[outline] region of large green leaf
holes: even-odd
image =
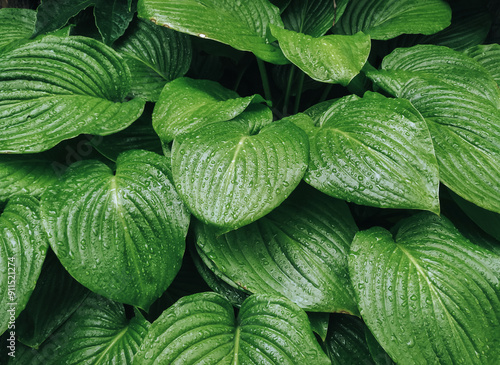
[[[187,35],[162,27],[157,26],[147,21],[135,20],[122,38],[115,44],[115,48],[123,55],[132,75],[132,85],[131,94],[152,101],[157,101],[163,88],[166,83],[184,75],[188,70],[192,59],[191,42]]]
[[[498,85],[500,86],[500,44],[490,44],[488,45],[479,45],[470,48],[465,51],[465,54],[474,59],[480,64],[491,74]]]
[[[225,232],[238,228],[254,221],[268,213],[284,201],[299,183],[307,167],[309,148],[307,138],[304,132],[289,120],[285,119],[265,126],[258,134],[251,134],[249,125],[241,121],[213,123],[176,138],[172,148],[172,157],[173,175],[177,190],[188,207],[195,216],[205,223],[215,225]]]
[[[308,35],[287,30],[271,25],[272,34],[277,38],[285,56],[293,63],[312,78],[320,82],[339,83],[346,86],[360,71],[367,59],[370,52],[370,37],[360,32],[352,36],[340,35],[331,35],[314,38]]]
[[[163,88],[153,113],[153,127],[163,142],[170,142],[178,135],[189,132],[204,124],[229,120],[240,114],[252,103],[257,103],[265,101],[258,95],[239,97],[235,91],[227,89],[216,82],[208,80],[199,80],[183,77],[170,82]]]
[[[439,183],[437,165],[432,143],[425,121],[419,113],[408,101],[401,99],[390,99],[375,93],[367,93],[362,99],[351,96],[337,100],[320,118],[317,129],[312,123],[305,126],[310,138],[310,159],[309,168],[304,178],[306,182],[329,195],[359,204],[381,207],[423,209],[439,213],[438,190]]]
[[[424,117],[428,125],[434,143],[441,181],[457,194],[479,206],[500,213],[500,136],[500,91],[495,81],[486,69],[468,56],[445,47],[425,45],[402,49],[397,49],[385,58],[382,64],[382,70],[368,73],[369,77],[384,89],[397,97],[409,99]]]
[[[148,330],[150,325],[137,311],[135,317],[127,320],[123,306],[94,294],[90,294],[74,314],[37,350],[24,351],[13,359],[12,364],[28,365],[97,364],[121,364],[125,365],[132,364],[132,360]]]
[[[238,286],[252,293],[262,293],[283,295],[306,310],[320,312],[345,312],[359,314],[347,270],[347,258],[349,247],[357,228],[345,203],[323,195],[311,188],[298,191],[272,212],[254,223],[218,237],[209,226],[200,224],[196,226],[197,238],[197,246],[201,257],[209,267]]]
[[[316,341],[310,327],[306,313],[294,304],[284,298],[265,295],[253,295],[244,302],[236,319],[232,305],[220,295],[213,293],[201,293],[183,298],[161,315],[151,328],[134,360],[135,365],[159,364],[186,365],[205,363],[232,364],[270,364],[291,365],[307,363],[317,365],[330,363]]]
[[[495,254],[474,245],[462,236],[448,220],[428,213],[421,213],[405,220],[401,223],[394,239],[387,230],[377,227],[358,233],[353,242],[349,259],[349,268],[362,316],[375,337],[396,363],[411,364],[496,364],[500,359],[500,262]]]
[[[141,115],[145,102],[139,99],[123,102],[130,89],[130,72],[117,53],[96,40],[82,37],[70,37],[66,38],[49,36],[41,40],[28,43],[0,56],[0,152],[25,153],[37,152],[49,149],[63,140],[71,138],[83,133],[102,135],[112,134],[126,127]]]
[[[335,29],[342,34],[354,34],[361,31],[371,36],[372,39],[386,40],[405,33],[414,34],[433,34],[449,26],[451,21],[451,10],[446,1],[440,0],[358,0],[349,2],[343,15]]]
[[[33,31],[35,22],[35,11],[27,9],[7,8],[2,8],[0,11],[0,55],[3,49],[12,44],[21,40],[28,39],[31,35]]]
[[[57,181],[56,171],[53,167],[53,161],[46,156],[42,155],[6,155],[4,154],[0,156],[0,202],[4,201],[16,194],[27,194],[35,196],[39,196],[46,188]]]
[[[114,300],[141,307],[145,309],[165,291],[174,278],[180,266],[185,247],[185,239],[189,222],[189,216],[169,179],[170,172],[167,159],[152,152],[135,150],[125,152],[118,157],[116,173],[98,161],[88,160],[73,165],[59,183],[47,190],[42,197],[42,212],[44,225],[50,237],[51,246],[63,265],[75,279],[93,291]]]
[[[0,296],[0,334],[9,329],[15,331],[15,319],[25,307],[34,289],[41,270],[48,246],[47,237],[41,226],[39,201],[29,196],[19,195],[9,201],[0,217],[0,286],[2,290]]]
[[[288,62],[278,47],[270,44],[271,39],[267,33],[268,24],[272,24],[283,27],[283,23],[280,17],[279,9],[266,0],[241,1],[236,3],[232,0],[140,0],[138,6],[138,13],[139,17],[151,20],[155,23],[182,32],[208,39],[212,39],[229,45],[239,50],[250,51],[265,61],[278,64],[284,64]]]

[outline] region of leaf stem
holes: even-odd
[[[299,110],[301,97],[304,82],[305,74],[306,73],[301,72],[299,76],[299,80],[297,96],[296,95],[295,103],[294,114],[297,114]]]
[[[264,92],[264,93],[266,100],[272,101],[272,97],[268,78],[264,62],[261,59],[257,58],[257,62],[263,86]]]
[[[288,110],[288,104],[290,96],[293,80],[295,72],[295,67],[292,63],[290,70],[288,79],[287,83],[287,87],[285,93],[284,103],[283,110],[283,114],[286,115]]]

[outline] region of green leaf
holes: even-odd
[[[437,165],[432,143],[425,121],[416,109],[407,100],[386,98],[379,94],[368,92],[362,99],[351,96],[337,100],[323,115],[319,122],[319,128],[309,128],[310,146],[310,163],[304,179],[308,183],[326,194],[358,204],[387,208],[423,209],[439,213],[438,190],[439,183]]]
[[[281,204],[295,188],[302,178],[307,167],[309,147],[306,134],[291,122],[292,117],[268,125],[254,135],[250,134],[249,126],[241,122],[223,122],[210,124],[175,139],[172,149],[172,157],[173,175],[177,190],[193,215],[205,223],[215,225],[225,232],[241,227],[260,218]]]
[[[322,341],[326,340],[329,325],[330,313],[308,312],[308,316],[313,332],[320,337]]]
[[[17,194],[28,194],[37,197],[49,186],[57,181],[56,171],[53,167],[53,161],[46,156],[42,155],[6,155],[2,154],[0,157],[0,202],[5,201]]]
[[[96,0],[94,11],[96,24],[99,31],[105,44],[110,45],[116,40],[124,34],[133,18],[135,12],[130,10],[128,0]]]
[[[267,33],[268,24],[272,24],[283,27],[283,23],[280,17],[279,9],[266,0],[243,1],[236,4],[230,0],[204,0],[203,2],[195,0],[140,0],[138,6],[138,16],[150,20],[159,25],[203,38],[215,40],[229,45],[235,49],[252,52],[258,57],[265,61],[278,64],[284,64],[288,63],[278,47],[270,44],[272,40]]]
[[[396,363],[413,364],[435,363],[446,364],[496,364],[500,358],[500,262],[495,254],[474,245],[463,237],[448,220],[426,213],[421,213],[401,222],[394,239],[388,231],[377,227],[358,233],[353,242],[349,259],[349,269],[362,315],[371,332]]]
[[[116,173],[98,161],[88,160],[73,165],[58,184],[47,190],[42,197],[42,210],[44,225],[50,237],[51,246],[63,265],[74,278],[91,290],[108,298],[145,309],[166,290],[179,270],[185,247],[185,239],[189,222],[189,215],[179,198],[169,178],[170,173],[167,159],[152,152],[134,150],[125,152],[118,157]]]
[[[0,216],[0,286],[2,290],[0,297],[0,334],[9,329],[15,331],[15,319],[25,307],[33,291],[42,268],[48,246],[47,238],[40,222],[40,210],[38,200],[29,196],[19,195],[10,199]]]
[[[365,63],[370,52],[370,37],[362,33],[358,33],[352,36],[338,35],[331,35],[314,38],[308,35],[287,30],[271,25],[270,28],[273,35],[277,38],[286,57],[308,75],[316,81],[332,83],[339,83],[345,86],[358,74]]]
[[[162,91],[153,113],[153,127],[163,142],[169,142],[179,135],[190,132],[202,125],[229,120],[240,114],[252,103],[259,103],[265,101],[258,95],[246,97],[239,97],[235,91],[227,89],[216,82],[208,80],[199,80],[183,77],[167,83]]]
[[[465,51],[467,55],[475,60],[489,72],[499,86],[500,86],[500,44],[491,44],[489,45],[479,45],[470,48]]]
[[[291,365],[309,363],[317,365],[330,363],[316,341],[310,327],[307,315],[298,307],[284,298],[265,295],[253,295],[244,302],[236,319],[231,304],[217,293],[201,293],[183,298],[165,312],[152,326],[134,360],[134,364],[187,364],[210,363],[233,364],[274,364]]]
[[[357,0],[349,3],[342,17],[337,25],[334,29],[342,34],[354,34],[360,31],[369,35],[372,39],[385,40],[390,39],[402,34],[433,34],[449,26],[451,21],[451,9],[445,0]]]
[[[377,341],[366,325],[365,326],[365,336],[367,345],[373,360],[376,365],[390,365],[395,364],[389,356]]]
[[[130,69],[132,77],[132,85],[131,94],[151,101],[157,101],[163,88],[166,83],[184,75],[188,70],[191,63],[192,54],[190,38],[186,35],[166,28],[157,26],[149,22],[137,19],[131,25],[125,34],[115,45],[115,49],[124,56],[126,62]]]
[[[29,39],[33,31],[35,22],[35,11],[27,9],[9,8],[2,8],[0,11],[0,55],[9,46],[21,40]]]
[[[254,223],[220,236],[209,226],[199,224],[195,226],[197,237],[197,247],[201,257],[209,267],[238,286],[252,293],[272,294],[285,296],[307,311],[322,312],[344,312],[358,314],[357,306],[348,276],[347,259],[350,244],[357,230],[346,203],[325,196],[309,187],[306,191],[298,191],[272,212]]]
[[[41,273],[35,288],[25,309],[16,320],[16,327],[19,341],[26,345],[34,348],[38,348],[59,327],[76,311],[87,297],[90,291],[75,281],[58,261],[57,257],[50,251],[49,251],[43,265]]]
[[[440,178],[443,183],[460,196],[483,208],[500,213],[500,186],[498,182],[500,178],[500,91],[495,81],[486,69],[468,56],[445,47],[425,45],[402,49],[397,49],[385,58],[382,64],[382,70],[369,72],[368,76],[380,87],[397,97],[408,99],[424,117],[431,133],[438,162]]]
[[[105,135],[114,133],[128,126],[141,115],[144,107],[144,101],[139,99],[123,102],[130,89],[130,72],[118,54],[98,41],[82,37],[61,37],[47,36],[41,40],[28,43],[0,56],[0,153],[29,153],[47,150],[63,140],[72,138],[82,133]]]
[[[26,365],[95,364],[131,364],[134,356],[147,332],[150,325],[136,310],[136,316],[129,320],[126,318],[124,306],[94,294],[90,294],[78,309],[38,350],[24,351],[14,358],[13,364]]]
[[[32,37],[33,37],[56,30],[66,25],[69,19],[76,15],[84,9],[94,4],[96,0],[42,0],[36,11],[36,22],[34,31]]]

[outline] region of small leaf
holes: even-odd
[[[33,37],[56,30],[62,27],[67,23],[69,19],[76,15],[81,11],[94,4],[96,0],[42,0],[40,6],[38,6],[36,14],[36,22],[34,31],[32,37]]]
[[[330,363],[316,341],[310,327],[307,315],[298,307],[284,298],[265,295],[253,295],[244,302],[236,319],[231,304],[217,293],[201,293],[183,298],[161,315],[151,328],[134,360],[134,364],[183,364],[210,363],[233,364],[274,364],[291,365],[309,363],[317,365]]]
[[[130,89],[130,72],[118,54],[98,41],[82,37],[63,37],[48,36],[38,41],[31,42],[0,56],[0,153],[29,153],[47,150],[63,140],[72,138],[82,133],[105,135],[111,134],[125,128],[140,116],[144,107],[144,101],[139,99],[123,102]]]
[[[8,327],[15,323],[15,319],[25,307],[33,291],[42,268],[48,246],[47,238],[42,228],[40,220],[40,210],[38,200],[29,196],[18,195],[10,199],[0,216],[0,286],[2,290],[0,297],[0,333],[6,331]]]
[[[159,25],[174,29],[178,31],[208,39],[212,39],[227,44],[236,49],[253,52],[256,56],[265,61],[278,64],[284,64],[288,62],[278,47],[271,44],[267,29],[268,25],[272,24],[283,27],[278,8],[265,0],[242,1],[235,6],[235,2],[223,0],[206,0],[202,2],[194,0],[140,0],[138,6],[138,16],[150,20]]]
[[[320,337],[322,341],[325,341],[326,339],[329,325],[330,315],[329,313],[307,312],[308,316],[313,332]]]
[[[439,185],[437,163],[434,155],[432,142],[425,121],[416,109],[407,100],[386,98],[379,94],[368,92],[362,99],[351,96],[337,100],[323,115],[319,123],[319,128],[309,128],[310,144],[311,151],[309,168],[304,178],[306,182],[328,195],[360,204],[373,206],[409,209],[424,209],[439,213],[438,190]]]
[[[500,86],[500,44],[491,44],[489,45],[479,45],[470,48],[465,51],[467,55],[475,60],[489,72],[499,86]]]
[[[433,34],[449,26],[451,21],[451,10],[449,5],[443,0],[358,0],[349,2],[343,15],[335,29],[342,34],[355,34],[361,32],[370,35],[371,39],[385,40],[393,38],[404,33],[413,34]]]
[[[277,38],[286,57],[303,71],[316,81],[332,83],[339,83],[345,86],[358,74],[365,63],[370,52],[370,37],[362,33],[358,33],[352,36],[338,35],[331,35],[314,38],[310,36],[292,31],[287,30],[271,25],[272,34]]]
[[[285,119],[267,125],[256,135],[249,134],[249,126],[241,122],[223,122],[210,124],[175,139],[172,149],[172,162],[174,179],[178,192],[192,213],[199,219],[205,223],[214,225],[226,232],[253,222],[268,213],[282,203],[299,183],[307,167],[308,155],[307,135],[289,120]]]
[[[496,255],[467,241],[447,219],[426,213],[422,213],[402,221],[394,240],[388,231],[377,227],[358,233],[353,242],[349,259],[349,269],[362,315],[371,332],[396,363],[413,364],[431,363],[450,364],[479,364],[496,363],[500,356],[500,263]]]
[[[189,222],[189,216],[169,179],[170,172],[167,159],[152,152],[134,150],[123,153],[118,157],[116,174],[101,162],[89,160],[74,164],[63,177],[60,183],[47,190],[42,197],[42,211],[45,228],[49,233],[51,246],[63,265],[73,277],[92,291],[118,301],[145,309],[167,289],[180,267],[185,247],[185,239]]]
[[[130,10],[129,7],[128,0],[96,0],[94,11],[96,25],[100,33],[105,44],[110,45],[116,40],[124,34],[133,18],[135,12]]]
[[[0,55],[9,46],[21,40],[26,40],[30,38],[34,28],[36,12],[28,9],[8,8],[2,8],[0,11]]]

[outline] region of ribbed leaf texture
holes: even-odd
[[[396,363],[411,364],[437,363],[444,364],[494,364],[500,361],[500,263],[498,256],[473,244],[462,236],[448,220],[428,213],[421,213],[401,222],[394,239],[388,231],[377,227],[358,233],[353,241],[349,261],[349,268],[362,316],[375,337]]]
[[[2,8],[0,11],[0,54],[2,54],[7,47],[14,44],[19,41],[28,39],[33,32],[36,14],[35,11],[27,9],[9,8]]]
[[[103,44],[93,39],[81,37],[61,37],[47,36],[41,40],[28,43],[0,56],[0,153],[29,153],[47,150],[63,140],[71,138],[83,133],[102,135],[112,134],[126,127],[139,117],[143,111],[144,101],[139,99],[123,102],[130,89],[130,72],[117,53]]]
[[[499,86],[500,86],[500,44],[490,44],[488,45],[478,45],[470,48],[465,51],[467,55],[475,60],[489,72]]]

